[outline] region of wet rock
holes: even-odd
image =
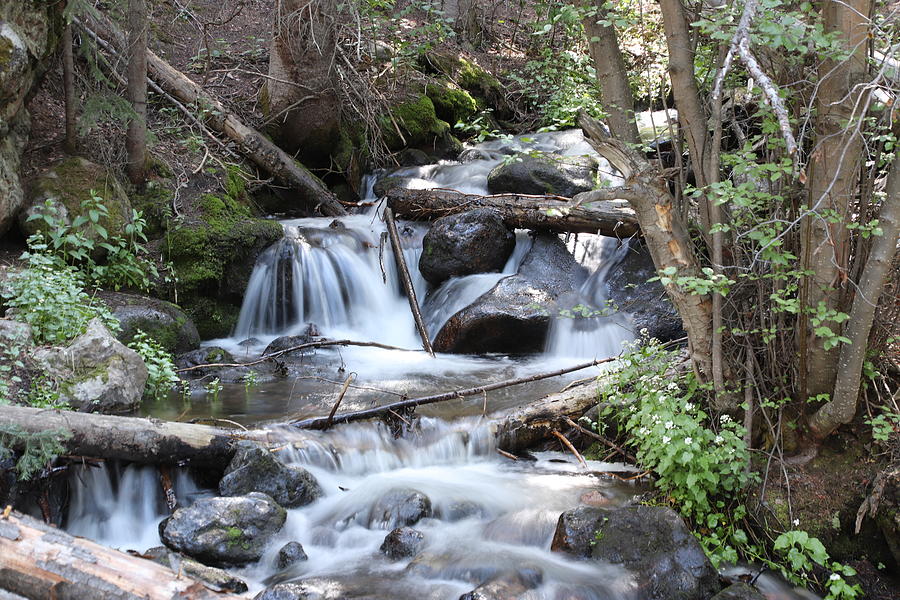
[[[713,596],[710,600],[766,600],[766,597],[762,594],[754,587],[746,583],[740,582],[729,586]]]
[[[611,268],[606,279],[610,300],[619,311],[632,314],[634,328],[636,332],[646,329],[649,336],[656,338],[663,342],[681,338],[685,335],[680,317],[660,282],[647,282],[656,275],[656,270],[648,249],[640,240],[630,240],[628,251],[620,262]]]
[[[395,188],[405,188],[409,182],[414,178],[392,175],[380,178],[376,181],[373,187],[373,191],[376,197],[380,198],[386,195],[391,190]]]
[[[210,364],[227,363],[234,363],[235,360],[231,353],[224,349],[216,346],[207,346],[178,355],[175,359],[175,365],[180,369]]]
[[[532,246],[516,275],[505,277],[473,303],[451,317],[436,336],[433,345],[437,352],[466,353],[482,353],[497,352],[514,354],[543,351],[551,317],[559,302],[579,288],[587,276],[586,270],[578,264],[558,236],[540,235],[535,238]]]
[[[424,494],[418,491],[410,489],[391,490],[379,498],[371,507],[367,519],[367,526],[371,528],[386,529],[413,525],[421,519],[432,516],[432,507],[430,499]]]
[[[461,501],[452,503],[443,511],[442,518],[448,521],[458,521],[469,517],[481,518],[485,516],[485,509],[480,505],[471,501]]]
[[[109,413],[131,411],[139,405],[148,376],[148,372],[142,358],[135,352],[119,342],[99,319],[95,318],[88,325],[85,332],[76,338],[66,347],[40,348],[33,353],[33,358],[38,367],[57,382],[61,402],[67,402],[78,411]]]
[[[276,557],[275,565],[278,570],[282,570],[296,563],[308,560],[307,554],[301,544],[295,541],[291,541],[284,545],[279,551]]]
[[[498,165],[489,173],[487,181],[489,192],[496,193],[544,194],[571,197],[578,193],[593,190],[595,177],[599,165],[595,158],[587,156],[564,156],[541,153],[519,153],[511,160]]]
[[[309,504],[321,496],[322,490],[317,481],[305,469],[295,466],[289,466],[280,462],[267,450],[253,442],[244,440],[238,443],[235,454],[225,471],[224,475],[219,484],[219,491],[224,496],[240,496],[253,492],[261,492],[268,495],[281,506],[292,508]]]
[[[281,583],[264,590],[254,597],[254,600],[325,600],[325,596],[313,587],[302,583]]]
[[[100,292],[99,297],[109,308],[115,318],[119,321],[121,330],[116,336],[125,345],[131,341],[139,329],[157,342],[167,351],[173,353],[184,353],[199,347],[200,339],[197,329],[192,320],[176,305],[162,300],[131,294],[116,292]]]
[[[398,156],[398,160],[402,166],[422,166],[430,164],[436,161],[430,157],[427,153],[419,149],[412,148],[408,148],[401,151]]]
[[[178,573],[182,573],[188,576],[199,580],[216,590],[240,594],[247,591],[248,587],[245,581],[221,569],[204,565],[190,558],[169,550],[162,546],[149,549],[144,553],[144,557],[169,568]]]
[[[160,537],[167,547],[190,556],[206,564],[217,566],[243,565],[258,560],[272,538],[283,527],[287,512],[270,497],[262,493],[254,492],[246,496],[205,498],[197,501],[189,507],[177,509],[172,515],[161,522],[159,527]]]
[[[282,336],[277,338],[267,345],[263,352],[263,356],[287,350],[294,347],[316,341],[321,335],[317,327],[313,324],[309,324],[303,334],[297,335]],[[280,355],[280,359],[301,354],[301,350],[291,351]]]
[[[420,531],[407,527],[398,527],[390,532],[385,538],[379,550],[391,559],[396,560],[413,556],[417,553],[424,543],[424,536]]]
[[[460,596],[459,600],[515,600],[519,598],[524,598],[527,592],[540,585],[542,581],[542,574],[538,571],[513,571],[500,574],[481,584],[470,592]]]
[[[625,567],[634,574],[641,588],[639,595],[648,600],[700,600],[708,598],[719,590],[718,575],[697,541],[679,516],[668,508],[645,506],[633,506],[610,510],[598,508],[582,507],[561,514],[551,546],[552,550],[583,558],[589,557]]]
[[[515,236],[495,210],[483,208],[436,219],[424,237],[422,253],[419,262],[419,270],[430,283],[437,286],[449,278],[478,273],[497,272],[501,271],[515,247]]]

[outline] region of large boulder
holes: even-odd
[[[24,201],[24,191],[19,176],[22,155],[30,130],[30,117],[25,106],[43,71],[53,63],[49,58],[55,51],[62,25],[62,4],[17,1],[13,2],[0,2],[0,236],[4,235],[13,223]]]
[[[612,510],[588,507],[582,507],[562,513],[550,549],[582,558],[590,558],[621,566],[632,573],[640,589],[639,596],[648,600],[706,600],[720,589],[717,573],[696,539],[678,514],[666,507],[630,506]]]
[[[370,508],[368,514],[364,516],[366,526],[370,528],[392,530],[398,527],[415,525],[421,519],[432,516],[432,504],[428,496],[416,490],[410,489],[397,489],[386,493],[376,500]]]
[[[436,351],[458,353],[486,353],[490,352],[517,353],[537,352],[543,350],[552,315],[558,302],[576,291],[587,277],[587,271],[579,265],[560,239],[553,235],[539,235],[534,239],[534,243],[516,275],[504,278],[470,305],[452,316],[437,334],[433,344]]]
[[[67,402],[78,411],[109,413],[132,411],[138,408],[149,373],[141,357],[135,352],[119,342],[100,320],[95,318],[88,325],[85,332],[76,338],[66,347],[41,348],[33,353],[33,359],[40,369],[57,382],[61,402]]]
[[[423,248],[419,262],[419,271],[431,284],[438,285],[449,278],[472,274],[501,271],[515,247],[516,241],[514,233],[508,228],[497,212],[486,208],[482,208],[437,219],[425,235],[423,241]]]
[[[162,300],[137,295],[118,292],[100,292],[99,297],[108,307],[120,325],[119,340],[126,344],[130,342],[139,329],[171,353],[183,353],[199,348],[200,339],[197,329],[192,320],[176,305]]]
[[[224,498],[220,497],[200,499],[187,508],[180,508],[159,524],[160,537],[167,547],[190,556],[205,564],[216,566],[227,566],[242,565],[258,560],[263,554],[267,545],[283,526],[286,519],[286,511],[267,495],[255,492],[245,496]]]
[[[224,496],[239,496],[254,492],[261,492],[269,496],[282,506],[290,508],[306,505],[314,501],[322,495],[322,490],[315,478],[303,468],[295,466],[288,466],[275,459],[270,452],[253,442],[245,441],[239,442],[234,456],[225,471],[224,475],[219,484],[219,491]]]
[[[19,216],[19,227],[26,236],[39,232],[46,232],[50,229],[43,219],[31,219],[37,215],[50,213],[57,222],[70,226],[78,216],[88,217],[82,204],[94,194],[100,197],[107,211],[106,216],[102,216],[96,224],[103,228],[109,236],[125,236],[125,228],[132,220],[132,206],[125,190],[113,174],[104,167],[80,157],[69,157],[51,167],[29,181],[27,188],[26,199]],[[105,241],[98,227],[84,226],[77,229],[96,244]]]
[[[660,282],[649,280],[657,275],[654,263],[645,244],[638,240],[631,240],[626,253],[619,263],[612,267],[606,277],[609,299],[617,310],[632,315],[634,329],[636,333],[646,329],[649,336],[664,342],[681,338],[685,335],[680,317]]]
[[[599,164],[597,160],[588,156],[565,156],[542,153],[520,153],[494,168],[487,177],[488,190],[493,193],[545,194],[572,197],[579,193],[588,191],[594,188],[596,175]]]

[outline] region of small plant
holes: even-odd
[[[36,433],[27,432],[17,425],[13,424],[0,424],[0,459],[7,459],[13,457],[13,448],[21,448],[21,453],[16,463],[16,468],[19,480],[28,480],[45,468],[48,463],[66,451],[64,442],[72,437],[72,433],[63,429],[44,430]]]
[[[208,394],[212,396],[212,402],[217,402],[219,397],[219,393],[223,390],[223,386],[218,378],[214,378],[214,379],[207,383],[204,389]]]
[[[148,377],[143,396],[156,400],[164,399],[179,380],[175,370],[171,354],[166,351],[154,340],[141,330],[137,330],[128,346],[140,355],[148,369]]]
[[[66,402],[60,400],[60,394],[55,382],[49,379],[45,375],[32,380],[30,389],[25,398],[26,403],[32,407],[65,410],[71,409],[71,406]]]
[[[242,380],[244,384],[245,389],[245,393],[249,393],[250,389],[256,386],[259,380],[257,371],[251,370],[247,374],[243,376]]]

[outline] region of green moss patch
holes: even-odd
[[[381,124],[387,146],[392,150],[398,150],[407,147],[425,146],[449,133],[450,125],[445,121],[438,119],[433,102],[429,97],[424,95],[415,99],[402,103],[391,110],[393,121],[388,117],[382,117]],[[402,138],[397,132],[393,122],[402,130]]]
[[[432,101],[437,117],[453,125],[461,121],[466,122],[477,112],[478,106],[476,101],[469,92],[451,84],[439,82],[429,85],[427,89],[427,96]]]

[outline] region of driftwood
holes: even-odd
[[[250,439],[265,442],[267,438],[265,431],[239,431],[203,425],[138,418],[33,408],[9,405],[0,407],[0,423],[16,425],[26,432],[35,433],[47,430],[62,429],[72,432],[72,438],[64,443],[70,455],[113,459],[146,464],[175,464],[186,463],[201,467],[224,468],[233,456],[235,442],[241,439]]]
[[[230,111],[218,100],[182,73],[148,49],[147,54],[147,66],[148,76],[165,91],[184,104],[197,106],[203,122],[208,126],[225,135],[237,144],[239,152],[252,162],[301,194],[306,201],[314,205],[317,211],[326,216],[338,216],[348,214],[337,197],[315,176],[272,142],[260,132],[244,124],[237,115]],[[98,19],[89,17],[82,26],[110,42],[121,51],[127,47],[124,35],[108,18],[102,17]]]
[[[406,411],[416,407],[445,401],[479,395],[490,391],[546,379],[581,370],[616,360],[618,356],[593,361],[562,369],[466,389],[447,392],[429,396],[403,400],[376,407],[324,417],[317,417],[291,422],[293,426],[303,429],[322,429],[334,423],[343,423],[385,416],[390,413],[396,413]],[[550,435],[549,430],[545,435]]]
[[[557,196],[536,196],[512,194],[503,194],[488,196],[471,195],[451,190],[411,190],[396,188],[387,192],[388,204],[398,217],[414,220],[431,220],[444,216],[478,208],[490,208],[498,212],[509,227],[563,233],[599,233],[607,236],[623,238],[640,233],[635,213],[626,200],[620,200],[603,189],[580,194],[572,200]]]
[[[384,218],[400,278],[405,291],[412,314],[424,349],[430,356],[434,357],[434,352],[420,311],[416,294],[410,276],[393,213],[389,207],[384,209]]]
[[[124,600],[170,600],[174,598],[185,600],[227,600],[240,598],[235,595],[215,592],[196,580],[186,577],[152,561],[132,556],[85,539],[75,537],[16,511],[0,517],[0,596],[3,591],[33,600],[67,600],[112,598]]]

